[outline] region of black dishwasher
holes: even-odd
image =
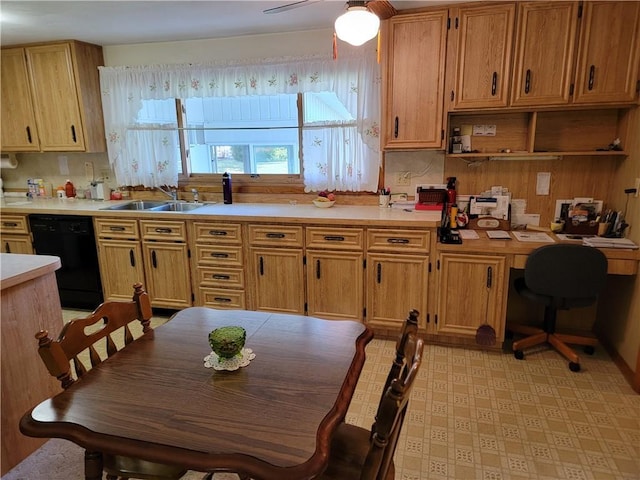
[[[58,256],[61,260],[61,268],[56,271],[57,281],[62,307],[94,310],[103,300],[102,290],[92,217],[64,215],[33,214],[28,216],[33,239],[33,244],[36,254]]]

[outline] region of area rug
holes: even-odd
[[[51,439],[1,478],[1,480],[84,480],[84,449],[69,441],[58,439]],[[205,477],[206,473],[189,471],[180,480],[201,480]],[[234,474],[219,473],[214,475],[214,480],[238,480],[238,476]]]

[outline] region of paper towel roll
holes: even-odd
[[[15,156],[16,155],[8,154],[2,154],[0,158],[0,168],[5,169],[13,169],[17,168],[18,164],[17,160]]]

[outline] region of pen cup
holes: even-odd
[[[389,207],[390,199],[390,195],[379,195],[379,206],[382,207]]]
[[[609,222],[598,223],[598,230],[597,235],[600,236],[604,236],[607,232],[609,230],[610,224]]]

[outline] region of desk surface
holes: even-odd
[[[285,479],[309,478],[322,471],[327,461],[331,434],[346,413],[365,359],[364,348],[373,335],[365,325],[349,321],[330,321],[309,317],[258,312],[218,310],[194,307],[179,312],[167,323],[144,335],[101,364],[67,390],[37,406],[22,418],[21,429],[27,435],[66,438],[88,449],[137,457],[157,462],[172,462],[193,470],[212,471],[226,468],[260,478]],[[224,325],[241,325],[247,330],[247,348],[252,348],[256,356],[249,366],[230,372],[204,368],[203,358],[210,353],[207,338],[210,331]]]
[[[492,239],[488,238],[485,231],[477,230],[479,238],[464,240],[461,245],[437,243],[437,249],[441,252],[464,253],[480,253],[493,254],[514,255],[514,261],[510,266],[514,268],[523,268],[527,257],[534,249],[552,243],[518,241],[512,234],[512,240]],[[637,273],[640,260],[640,250],[612,248],[604,248],[600,250],[605,254],[609,263],[608,273],[612,274],[633,275]],[[555,234],[547,233],[550,237],[554,239],[555,243],[580,245],[582,241],[561,241]]]

